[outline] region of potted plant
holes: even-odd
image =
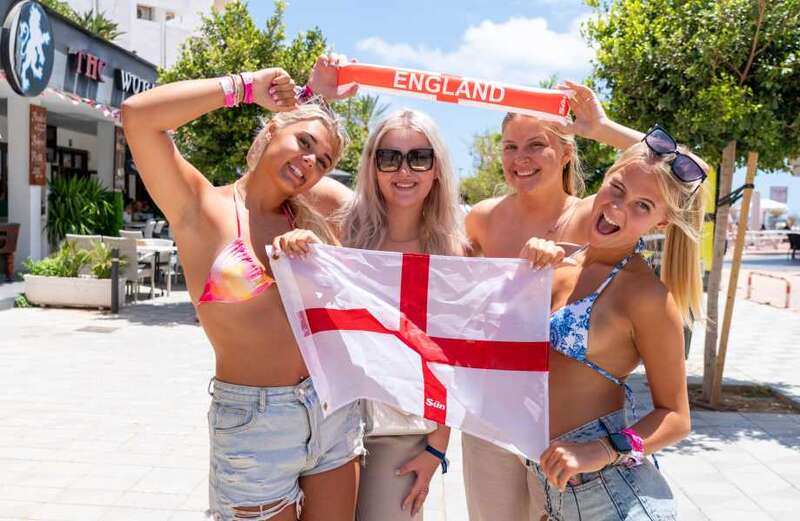
[[[100,242],[91,250],[78,249],[73,241],[67,241],[57,253],[39,261],[27,260],[24,265],[28,272],[23,276],[25,283],[25,296],[30,303],[42,306],[111,308],[111,270],[112,262],[110,249]],[[124,305],[125,279],[118,280],[119,288],[119,305]],[[125,261],[121,259],[120,264],[121,269]]]

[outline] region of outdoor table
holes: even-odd
[[[124,229],[129,230],[143,230],[146,226],[146,222],[142,222],[134,221],[135,222],[125,223],[124,225]]]
[[[171,295],[171,284],[172,266],[171,264],[172,256],[177,253],[177,246],[157,245],[148,243],[146,239],[141,239],[137,241],[137,253],[144,254],[153,253],[155,256],[155,266],[157,267],[159,264],[161,254],[165,254],[168,256],[166,276],[167,280],[167,295]],[[152,276],[156,276],[154,272]]]

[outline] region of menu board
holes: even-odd
[[[34,105],[30,105],[30,127],[29,132],[30,136],[29,177],[29,184],[42,186],[46,185],[47,163],[47,109]]]

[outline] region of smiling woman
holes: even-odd
[[[290,328],[267,263],[265,247],[273,238],[297,226],[313,229],[327,242],[337,242],[323,216],[343,203],[341,187],[323,177],[334,167],[347,143],[346,136],[335,116],[315,103],[297,106],[293,81],[284,70],[276,68],[209,79],[185,81],[164,85],[132,97],[123,104],[124,131],[146,188],[170,222],[180,252],[190,295],[217,358],[211,404],[208,416],[211,452],[210,473],[210,513],[213,519],[296,520],[302,511],[303,520],[351,520],[354,513],[357,476],[356,458],[363,453],[362,434],[358,404],[351,404],[325,417]],[[242,103],[255,103],[275,113],[259,132],[248,153],[246,174],[234,184],[216,187],[181,156],[168,132],[222,107],[233,108]],[[342,57],[320,57],[312,74],[311,87],[317,92],[336,98],[335,67]],[[313,190],[318,207],[312,207],[301,198]],[[337,495],[325,493],[335,487]]]

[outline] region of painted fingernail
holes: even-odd
[[[268,92],[270,93],[268,94],[274,95],[276,90],[275,87],[271,87]]]
[[[281,106],[283,105],[283,101],[279,100],[277,100],[276,103],[276,105]]]

